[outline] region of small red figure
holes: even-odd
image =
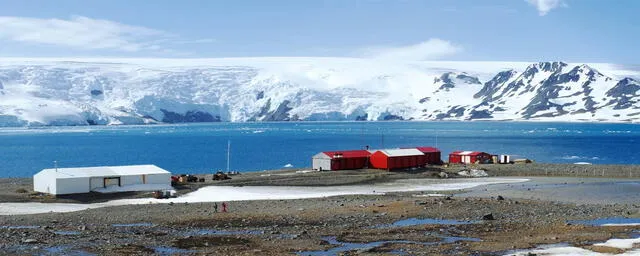
[[[227,212],[227,204],[228,203],[224,202],[222,204],[222,212]]]

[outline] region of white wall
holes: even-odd
[[[121,176],[120,183],[121,181],[121,186],[131,185],[144,184],[143,181],[142,175],[130,175],[128,176]]]
[[[44,170],[34,175],[33,179],[34,185],[34,191],[39,192],[45,193],[56,194],[56,184],[55,173],[52,172],[48,170]]]
[[[164,173],[162,174],[151,174],[147,175],[146,180],[146,184],[167,184],[169,187],[171,183],[171,174],[169,173]]]
[[[313,167],[312,168],[316,170],[319,170],[321,167],[322,169],[323,170],[331,170],[331,159],[315,158],[313,158],[312,163]]]
[[[76,178],[71,178],[57,179],[56,185],[56,194],[60,195],[61,194],[85,193],[90,192],[90,179],[87,177],[78,177]]]
[[[104,178],[102,177],[91,177],[90,180],[90,190],[93,190],[97,188],[103,188],[104,186]]]

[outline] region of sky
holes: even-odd
[[[412,60],[503,61],[533,61],[600,62],[623,64],[640,64],[640,53],[636,46],[640,38],[640,20],[635,17],[640,9],[640,1],[634,0],[365,0],[232,0],[147,0],[143,1],[119,0],[55,0],[0,0],[0,57],[127,57],[200,58],[290,56],[349,57]]]

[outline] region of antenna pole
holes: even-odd
[[[229,172],[230,166],[230,140],[228,140],[227,156],[227,172]]]
[[[55,171],[58,172],[57,161],[58,160],[55,160],[53,161],[54,165]]]

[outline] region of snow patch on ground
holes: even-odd
[[[445,180],[423,179],[400,180],[392,182],[370,185],[335,186],[317,187],[293,186],[245,186],[241,187],[227,186],[209,186],[177,198],[165,199],[128,199],[116,200],[103,203],[85,204],[39,203],[34,202],[24,203],[0,203],[0,215],[12,215],[33,214],[53,212],[70,212],[103,207],[125,205],[135,205],[165,203],[181,203],[235,201],[258,200],[278,200],[291,199],[320,198],[334,196],[361,194],[382,194],[390,192],[427,191],[445,191],[465,189],[483,185],[525,182],[529,179],[485,178],[477,178],[473,179],[455,179]]]
[[[577,247],[567,246],[542,246],[538,248],[530,250],[525,250],[508,254],[507,255],[521,256],[532,255],[551,255],[574,256],[602,256],[617,255],[621,256],[632,255],[640,255],[640,249],[629,250],[619,254],[600,253]],[[603,243],[597,243],[593,246],[602,246],[623,249],[632,249],[634,244],[640,243],[640,238],[636,238],[634,239],[610,239]]]

